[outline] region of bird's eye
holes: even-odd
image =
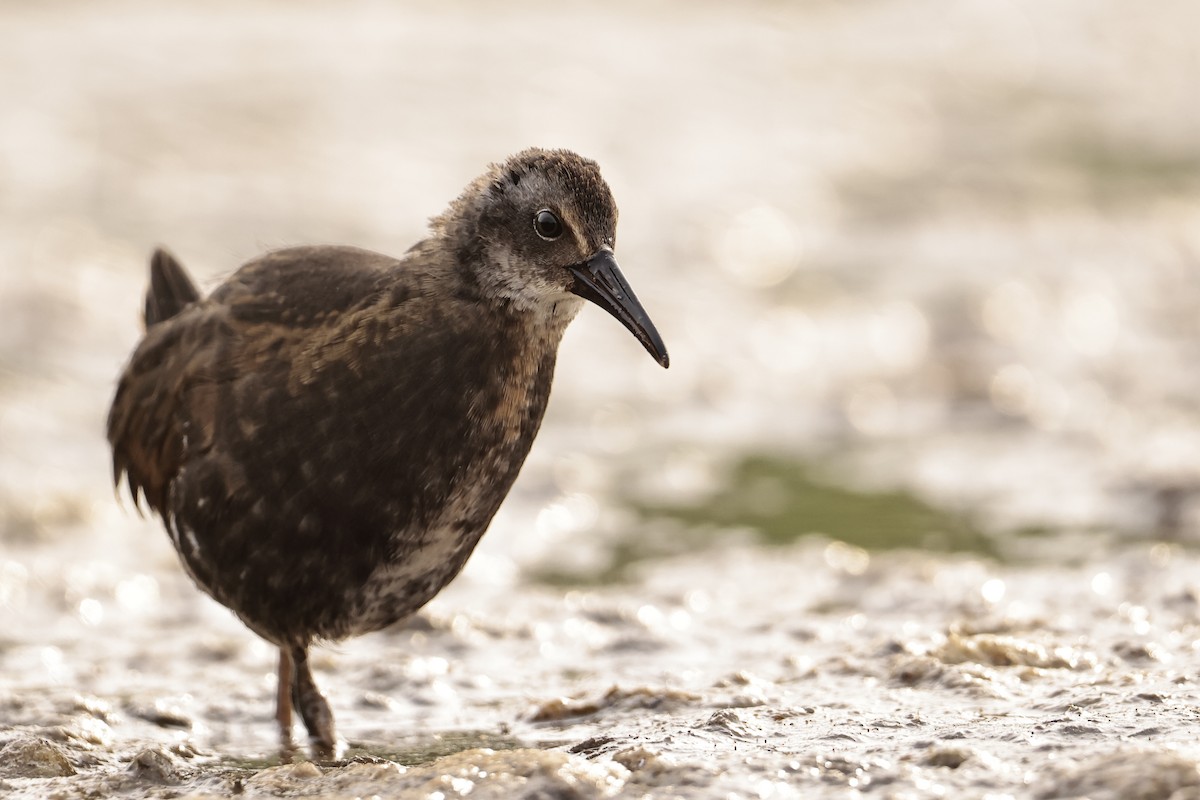
[[[547,209],[542,209],[535,215],[534,224],[534,228],[539,237],[548,241],[553,241],[561,236],[563,232],[563,225],[555,214]]]

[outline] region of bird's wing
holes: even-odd
[[[388,273],[398,262],[391,257],[370,251],[345,246],[304,246],[267,253],[242,267],[213,293],[211,301],[228,307],[233,319],[243,325],[264,324],[296,329],[304,329],[327,325],[357,306],[380,289]]]
[[[221,405],[221,387],[244,376],[271,367],[286,371],[292,355],[302,352],[308,340],[323,340],[336,321],[380,292],[383,271],[397,263],[391,258],[355,248],[309,247],[273,252],[244,266],[207,299],[194,302],[175,315],[150,326],[120,378],[108,419],[107,433],[113,452],[114,481],[125,479],[137,505],[143,496],[151,508],[166,517],[169,486],[189,453],[203,452],[210,446],[221,414],[237,413]]]
[[[196,303],[182,313],[149,328],[120,378],[108,418],[107,433],[112,448],[114,481],[118,484],[124,477],[137,506],[143,496],[150,507],[165,517],[167,491],[171,478],[177,473],[188,438],[196,434],[183,412],[187,388],[205,377],[214,377],[214,345],[210,338],[221,328],[219,316],[209,304]]]

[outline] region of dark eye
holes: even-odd
[[[535,232],[542,238],[549,241],[555,240],[561,236],[563,232],[563,228],[562,224],[556,215],[547,209],[542,209],[535,215],[534,224]]]

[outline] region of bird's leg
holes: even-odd
[[[287,647],[279,647],[279,656],[277,690],[276,719],[279,727],[280,746],[285,756],[285,762],[294,750],[294,743],[292,737],[292,730],[293,720],[292,716],[293,664],[291,655]]]
[[[293,704],[303,720],[309,734],[314,757],[320,759],[329,759],[335,756],[336,738],[332,713],[328,703],[315,684],[307,659],[307,646],[294,646],[291,651],[291,658],[295,671],[292,695]]]

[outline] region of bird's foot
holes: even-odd
[[[315,762],[329,762],[336,761],[344,751],[344,746],[340,743],[336,741],[329,743],[314,737],[310,737],[309,745],[310,747],[310,757]]]
[[[279,764],[291,764],[303,759],[299,748],[290,736],[285,737],[281,735],[279,751]]]

